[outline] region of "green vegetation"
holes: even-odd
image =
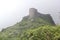
[[[30,17],[24,17],[22,21],[12,26],[2,30],[0,33],[0,40],[60,40],[60,26],[56,26],[53,21],[50,17],[49,15],[45,15],[45,17],[43,14],[39,16],[31,19],[28,18]]]
[[[24,31],[21,35],[19,31],[19,33],[14,35],[15,34],[7,35],[8,33],[5,35],[1,35],[1,32],[0,35],[0,40],[60,40],[60,26],[54,26],[44,25],[46,26],[42,26],[34,29],[29,29],[25,31]]]
[[[42,26],[32,30],[27,30],[29,31],[25,32],[23,38],[22,36],[22,40],[60,40],[60,26],[50,26],[46,25],[48,26]]]

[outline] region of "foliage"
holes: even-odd
[[[15,34],[15,35],[4,35],[5,36],[1,35],[1,33],[0,33],[0,40],[60,40],[60,26],[49,26],[49,25],[42,26],[34,29],[29,29],[25,31],[21,35],[19,32],[17,35]],[[15,35],[16,35],[16,36]]]
[[[50,26],[46,25],[48,26],[42,26],[32,30],[29,30],[23,34],[24,36],[23,35],[22,40],[25,40],[23,39],[28,40],[60,40],[60,26]]]
[[[48,16],[50,15],[47,16],[41,15],[38,17],[34,17],[36,18],[29,19],[29,17],[25,18],[27,17],[23,18],[23,20],[22,21],[14,25],[2,30],[0,33],[0,40],[56,40],[60,39],[60,32],[59,28],[60,28],[59,26],[54,27],[55,25],[52,21],[52,19]],[[51,20],[51,21],[50,22],[50,20]]]

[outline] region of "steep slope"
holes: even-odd
[[[54,26],[44,25],[46,26],[42,26],[35,29],[31,29],[26,31],[22,34],[23,36],[22,35],[21,40],[60,40],[60,26]]]
[[[45,26],[41,26],[37,28],[33,29],[29,29],[25,31],[20,35],[20,34],[19,32],[17,36],[16,34],[14,35],[7,35],[7,34],[3,36],[2,36],[0,32],[0,40],[60,40],[60,26],[55,26],[43,25]]]
[[[23,33],[25,33],[23,32],[29,29],[32,29],[37,28],[41,26],[48,25],[55,25],[54,21],[53,20],[50,15],[51,14],[42,14],[38,12],[37,11],[36,9],[32,8],[29,10],[29,15],[23,18],[22,21],[12,26],[2,30],[1,35],[2,33],[2,37],[6,37],[10,38],[17,37],[18,34],[19,36]]]

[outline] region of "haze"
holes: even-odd
[[[60,17],[59,12],[60,14],[60,0],[0,0],[0,30],[2,30],[4,28],[11,26],[20,21],[21,21],[21,20],[24,16],[28,15],[29,11],[29,8],[34,8],[38,9],[39,12],[46,14],[49,14],[47,13],[51,14],[51,15],[53,18],[56,24],[60,23],[59,19],[60,21],[59,15]]]

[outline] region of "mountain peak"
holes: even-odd
[[[29,17],[31,18],[35,18],[33,17],[37,16],[38,11],[36,11],[38,10],[34,8],[30,8],[29,11]]]
[[[45,24],[47,22],[53,25],[55,25],[55,24],[50,14],[43,14],[38,12],[37,9],[33,8],[30,8],[29,11],[29,15],[23,18],[24,21],[25,19],[29,21],[41,20],[39,21],[41,22],[45,21]],[[41,21],[42,20],[44,21]]]

